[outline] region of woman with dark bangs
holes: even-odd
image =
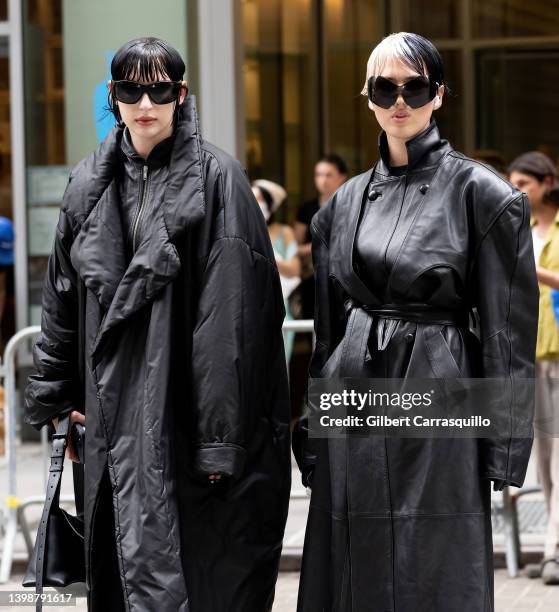
[[[309,372],[312,379],[406,379],[406,391],[423,388],[409,379],[437,379],[426,388],[442,390],[440,409],[451,414],[456,405],[443,393],[455,378],[497,378],[483,387],[495,397],[489,414],[487,405],[475,407],[501,424],[488,435],[453,438],[433,430],[428,438],[416,429],[394,437],[387,430],[362,436],[310,437],[306,419],[301,420],[295,449],[306,485],[312,490],[304,549],[298,605],[298,612],[490,612],[494,610],[491,489],[523,485],[532,443],[533,385],[538,309],[538,291],[530,230],[530,212],[526,196],[490,168],[454,150],[440,134],[432,113],[440,110],[447,87],[440,53],[430,41],[415,33],[397,32],[376,45],[368,61],[364,94],[379,124],[379,159],[373,168],[347,181],[313,217],[311,228],[316,283],[315,346]],[[408,414],[427,416],[428,406]]]
[[[241,164],[200,137],[195,102],[183,78],[185,65],[177,51],[166,42],[152,37],[133,40],[119,48],[110,66],[109,105],[118,122],[101,145],[73,168],[64,196],[43,290],[42,330],[33,350],[38,373],[30,376],[26,390],[26,421],[38,429],[65,416],[85,424],[85,545],[89,611],[233,612],[271,611],[290,489],[289,404],[282,326],[285,313],[279,276],[265,222]],[[78,461],[70,444],[69,458]]]

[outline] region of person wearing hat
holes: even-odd
[[[295,288],[299,285],[301,268],[300,260],[297,255],[297,243],[292,227],[275,221],[275,214],[286,199],[288,193],[280,184],[264,179],[260,179],[252,182],[253,192],[259,204],[264,217],[268,226],[269,233],[272,243],[280,276],[286,314],[284,321],[294,320],[288,299]],[[289,364],[292,351],[294,338],[294,331],[284,332],[284,340],[286,359]]]
[[[552,302],[552,289],[559,289],[559,185],[556,166],[547,155],[538,151],[529,151],[516,158],[508,167],[509,177],[514,186],[527,194],[531,211],[531,226],[537,275],[540,288],[538,329],[536,349],[536,384],[534,453],[536,458],[538,478],[544,493],[549,517],[544,546],[544,556],[541,567],[541,576],[544,584],[559,584],[559,441],[556,424],[559,418],[559,386],[556,380],[559,376],[559,328],[555,319]],[[538,433],[538,423],[546,429]]]
[[[5,346],[8,340],[15,331],[14,304],[14,282],[13,275],[14,253],[14,237],[13,224],[11,220],[5,217],[0,217],[0,350],[3,355]]]

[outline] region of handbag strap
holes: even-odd
[[[60,419],[58,426],[52,438],[52,445],[51,460],[44,507],[38,529],[37,540],[35,582],[37,596],[43,594],[43,584],[48,520],[53,510],[59,509],[59,497],[62,472],[69,425],[69,416],[65,416]],[[38,596],[36,603],[36,612],[42,612],[42,601]]]

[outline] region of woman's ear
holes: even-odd
[[[188,94],[189,90],[187,81],[183,80],[181,83],[181,91],[179,99],[179,105],[182,105],[185,99]]]
[[[435,98],[434,107],[435,110],[441,107],[442,105],[442,101],[445,91],[444,85],[440,85],[437,91],[437,94]]]

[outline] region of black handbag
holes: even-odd
[[[27,571],[22,583],[24,587],[35,587],[35,594],[42,595],[44,586],[63,588],[76,583],[83,583],[84,590],[86,581],[84,535],[83,501],[84,495],[83,463],[73,463],[74,488],[77,516],[71,515],[59,506],[60,489],[66,445],[69,434],[69,414],[59,418],[58,427],[52,437],[52,448],[45,502],[38,530],[33,553],[28,564]],[[84,320],[85,294],[83,281],[78,280],[78,373],[82,388],[84,387]],[[36,612],[42,612],[42,597],[37,597]]]
[[[68,433],[69,415],[59,421],[58,428],[53,435],[51,460],[46,498],[34,548],[22,585],[26,587],[36,586],[36,594],[41,594],[44,586],[61,588],[77,582],[85,582],[84,517],[71,515],[59,506],[59,499],[64,457]],[[40,598],[37,599],[37,612],[42,609]]]

